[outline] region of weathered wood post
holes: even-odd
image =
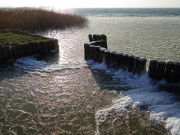
[[[100,47],[100,52],[99,61],[100,63],[104,62],[105,56],[105,52],[106,48]]]
[[[57,38],[56,40],[50,40],[50,43],[51,50],[57,50],[55,51],[59,52],[59,46]],[[52,42],[53,44],[52,46],[51,44]]]
[[[102,34],[101,36],[102,40],[104,40],[107,44],[107,39],[106,35]]]
[[[9,55],[9,50],[8,52],[9,48],[10,47],[1,47],[0,45],[0,55],[1,53],[0,58],[0,62],[8,62],[6,61],[10,58]]]
[[[108,66],[106,67],[110,67],[110,50],[105,50],[105,64]]]
[[[94,59],[94,45],[90,45],[89,48],[89,59]]]
[[[88,37],[89,38],[89,42],[92,42],[93,40],[93,38],[91,34],[89,34]]]
[[[19,59],[21,57],[21,53],[20,46],[19,45],[15,45],[17,49],[17,54]]]
[[[44,54],[49,54],[51,50],[48,50],[48,45],[49,43],[48,42],[44,42],[43,46],[44,52]]]
[[[101,46],[107,49],[108,48],[107,45],[107,41],[106,43],[103,39],[101,42]]]
[[[151,77],[153,79],[157,79],[157,69],[158,61],[156,60],[151,60],[149,64],[149,68],[148,71],[149,77]]]
[[[4,60],[7,62],[10,57],[9,52],[9,47],[4,47]]]
[[[12,46],[11,48],[11,52],[12,54],[11,58],[18,58],[18,55],[16,46]]]
[[[94,60],[98,62],[99,61],[100,51],[100,46],[95,46],[94,49]]]
[[[51,43],[49,40],[46,44],[46,49],[49,54],[50,52],[51,54],[52,50],[56,50],[54,48],[54,43]]]
[[[21,44],[20,47],[21,53],[21,57],[25,57],[26,56],[25,45]]]
[[[34,55],[35,54],[38,54],[38,42],[34,42],[32,46],[33,50]]]
[[[139,61],[140,57],[134,57],[134,64],[133,69],[133,73],[138,73],[139,67]]]
[[[48,54],[47,53],[46,46],[46,42],[40,42],[40,45],[41,51],[40,51],[42,55]]]
[[[113,68],[118,69],[118,65],[117,61],[118,57],[118,53],[116,52],[115,51],[114,58],[114,62],[113,62],[114,64]]]
[[[129,55],[127,54],[123,54],[122,61],[122,68],[125,70],[129,69],[128,68],[128,59]]]
[[[40,42],[36,42],[36,49],[39,54],[42,55],[42,51],[41,47]]]
[[[29,55],[29,51],[26,45],[27,44],[23,44],[24,55],[25,57]]]
[[[33,51],[32,44],[34,43],[29,43],[28,42],[27,47],[29,51],[29,55],[33,55]]]
[[[3,54],[2,56],[3,51],[3,47],[0,46],[0,55],[1,53],[0,58],[0,62],[4,61],[3,60]]]
[[[133,72],[134,59],[135,56],[134,55],[130,55],[128,58],[128,70],[129,72]]]
[[[178,83],[180,83],[180,62],[175,62],[174,65],[173,73],[172,76],[173,82]]]
[[[102,40],[101,35],[96,35],[96,41],[98,41]]]
[[[117,60],[116,53],[118,52],[114,51],[110,51],[110,66],[111,68],[115,68],[116,64],[116,58]]]
[[[122,69],[122,65],[123,57],[123,53],[119,53],[115,54],[117,55],[117,63],[116,61],[117,65],[117,69]]]
[[[95,34],[93,34],[93,41],[97,41],[97,35]]]
[[[84,46],[84,57],[85,59],[89,59],[89,46],[91,46],[87,43],[85,43]]]
[[[13,54],[12,51],[13,45],[12,44],[9,46],[5,46],[9,49],[7,50],[8,52],[7,51],[9,58],[13,58]],[[3,51],[2,53],[0,51],[0,53],[3,58],[3,53],[2,55]],[[3,49],[3,48],[2,47],[2,49]]]
[[[156,72],[157,76],[157,80],[162,80],[164,78],[165,74],[166,63],[164,62],[158,62],[157,69],[157,74]]]
[[[46,44],[46,48],[48,51],[48,53],[52,52],[52,50],[59,51],[58,40],[49,40]]]
[[[21,46],[22,45],[18,45],[17,47],[18,51],[18,56],[19,58],[22,57]]]
[[[139,65],[138,69],[139,67],[138,74],[144,74],[146,71],[146,65],[147,59],[143,58],[140,58],[139,61]]]
[[[174,67],[174,63],[170,61],[168,63],[167,61],[165,73],[165,77],[164,77],[166,81],[170,82],[174,81],[172,79],[172,75]]]

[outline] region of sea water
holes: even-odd
[[[165,91],[167,84],[163,79],[161,82],[151,80],[147,74],[140,76],[132,74],[126,71],[120,70],[108,69],[104,63],[100,64],[92,61],[84,61],[84,43],[88,42],[88,34],[103,34],[107,35],[109,49],[138,56],[147,58],[148,60],[155,59],[161,61],[180,61],[180,9],[72,9],[65,12],[75,13],[83,15],[89,20],[87,26],[80,28],[55,29],[36,33],[43,36],[57,38],[59,42],[60,53],[44,57],[40,57],[32,56],[18,59],[10,65],[1,66],[0,77],[0,134],[106,134],[118,134],[122,130],[123,124],[117,124],[119,119],[126,113],[131,115],[133,111],[129,111],[129,107],[133,110],[139,107],[149,114],[148,119],[164,124],[165,128],[174,135],[180,135],[180,101],[178,96]],[[135,130],[129,126],[132,122],[130,116],[128,121],[127,118],[125,125],[129,127],[130,131],[123,131],[128,134],[132,130],[135,135]],[[158,133],[162,132],[167,133],[164,129],[155,128]],[[179,89],[178,84],[172,87],[167,87],[170,89]],[[149,123],[148,127],[150,133],[154,128]],[[140,117],[136,121],[147,121]],[[108,128],[102,129],[105,124]],[[119,125],[119,129],[115,128]]]

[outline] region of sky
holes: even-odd
[[[33,7],[47,7],[66,8],[180,8],[180,0],[0,0],[0,7],[24,7],[28,6]]]

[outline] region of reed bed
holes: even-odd
[[[63,13],[59,13],[52,10],[47,10],[39,8],[0,8],[0,30],[5,29],[17,29],[31,31],[39,30],[63,28],[77,26],[75,27],[80,27],[85,25],[87,21],[86,18],[78,15],[67,14]]]

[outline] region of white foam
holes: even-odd
[[[103,62],[104,63],[99,63],[92,60],[89,60],[85,62],[89,65],[90,65],[91,69],[105,70],[107,70],[108,69],[106,64]]]
[[[147,108],[148,111],[150,111],[150,118],[153,120],[157,120],[158,122],[162,122],[164,123],[166,128],[173,134],[171,135],[180,135],[180,101],[177,100],[178,97],[165,91],[160,91],[158,90],[158,86],[166,83],[165,81],[157,82],[159,81],[154,81],[149,78],[147,74],[145,74],[141,76],[135,75],[126,71],[120,70],[117,71],[105,69],[110,73],[114,75],[112,76],[117,79],[125,81],[128,84],[126,85],[132,88],[132,89],[128,91],[121,91],[125,96],[115,101],[113,101],[113,105],[110,107],[96,112],[97,132],[96,134],[98,135],[99,133],[98,125],[106,119],[107,114],[111,112],[112,111],[116,111],[120,112],[120,111],[125,109],[129,106],[136,107],[142,107]],[[95,67],[98,69],[103,69],[97,65],[95,65],[91,67]]]
[[[23,68],[23,69],[31,71],[41,69],[45,67],[46,65],[47,67],[47,63],[44,61],[37,61],[37,59],[33,56],[29,56],[27,57],[23,57],[16,60],[14,64],[15,67]]]
[[[86,66],[88,65],[84,63],[80,64],[76,63],[77,64],[71,63],[59,63],[61,62],[53,63],[49,63],[45,61],[41,60],[36,60],[38,59],[34,56],[29,56],[27,57],[23,57],[18,59],[14,62],[13,66],[18,68],[19,69],[23,69],[23,72],[29,72],[27,73],[31,72],[37,74],[43,74],[40,72],[52,72],[61,71],[67,69],[76,69],[81,68],[85,66]]]

